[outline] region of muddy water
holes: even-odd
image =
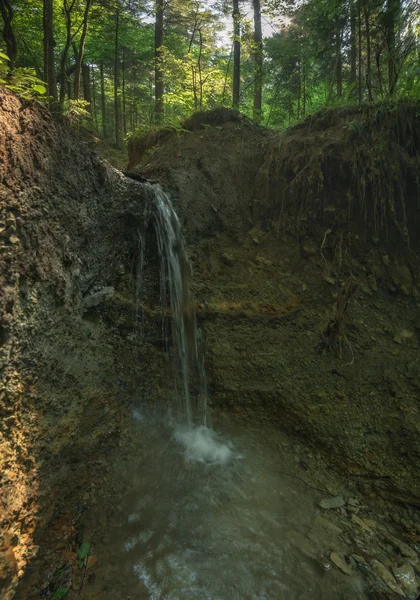
[[[359,578],[346,576],[334,568],[324,572],[318,561],[323,557],[308,557],[299,548],[301,536],[307,533],[317,514],[317,495],[302,484],[282,474],[288,466],[282,463],[281,453],[275,442],[277,433],[268,428],[250,427],[227,416],[217,423],[218,434],[206,429],[184,430],[166,426],[136,410],[133,419],[133,434],[139,443],[132,443],[133,456],[126,457],[125,467],[115,466],[126,493],[108,502],[118,503],[113,517],[107,522],[106,535],[95,543],[99,564],[95,580],[85,587],[83,597],[107,600],[170,600],[253,600],[296,599],[327,600],[365,598]]]

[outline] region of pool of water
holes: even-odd
[[[119,504],[112,519],[108,520],[106,536],[95,544],[99,562],[95,580],[85,587],[85,597],[106,600],[275,600],[328,600],[365,598],[361,581],[357,576],[347,576],[334,568],[324,571],[320,564],[325,561],[323,556],[310,556],[302,547],[302,539],[313,523],[319,510],[316,503],[321,496],[298,481],[284,475],[285,465],[274,428],[247,425],[230,417],[219,418],[214,431],[206,428],[184,429],[169,426],[136,410],[133,414],[133,435],[140,445],[132,444],[133,455],[124,459],[125,467],[114,465],[124,483],[124,494],[108,501]]]

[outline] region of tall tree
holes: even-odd
[[[13,71],[17,55],[17,43],[12,24],[14,14],[12,6],[9,0],[0,0],[0,11],[3,21],[3,29],[2,33],[6,46],[7,55],[9,59],[9,68]]]
[[[74,76],[74,97],[77,101],[79,99],[80,91],[80,77],[81,73],[84,54],[85,42],[87,31],[89,15],[90,7],[91,9],[92,0],[86,0],[85,10],[83,16],[82,26],[82,30],[78,49],[76,55],[75,69]]]
[[[156,18],[155,23],[155,120],[158,124],[163,120],[164,110],[164,84],[163,59],[164,29],[164,0],[156,0],[155,13]]]
[[[119,79],[120,63],[119,51],[120,51],[119,43],[120,27],[120,5],[117,3],[115,17],[115,35],[114,58],[114,106],[115,128],[115,144],[117,148],[121,148],[121,109],[119,91],[120,83]]]
[[[57,93],[56,78],[54,58],[54,47],[55,45],[53,23],[53,0],[43,0],[43,11],[44,53],[44,79],[47,84],[47,88],[48,94],[52,99],[54,103],[57,101]]]
[[[65,99],[67,83],[67,74],[66,76],[68,53],[76,33],[72,32],[72,17],[75,6],[75,0],[63,0],[63,8],[65,24],[66,37],[60,60],[59,82],[60,88],[60,105],[62,105]]]
[[[260,0],[253,0],[254,18],[254,42],[255,46],[254,51],[255,71],[254,94],[254,98],[253,111],[254,119],[257,123],[261,123],[262,109],[262,95],[263,83],[262,79],[263,67],[263,47],[262,34],[261,11],[261,4]]]
[[[232,103],[234,108],[238,109],[240,100],[240,82],[241,60],[241,18],[239,4],[239,0],[233,0],[233,34],[234,38],[233,45],[234,50],[233,63],[233,99]]]
[[[387,0],[385,17],[386,37],[388,56],[388,91],[390,95],[394,95],[397,79],[396,56],[396,37],[397,23],[401,10],[401,5],[400,0]]]

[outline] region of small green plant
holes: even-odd
[[[67,597],[69,593],[69,589],[62,588],[58,588],[53,594],[51,598],[51,600],[61,600]]]
[[[7,55],[0,51],[0,83],[5,85],[5,87],[20,96],[27,99],[35,99],[39,101],[46,100],[47,98],[46,94],[47,90],[44,82],[38,78],[34,69],[28,68],[17,68],[10,72],[7,62],[9,60]]]
[[[63,106],[63,116],[66,120],[70,128],[78,134],[81,128],[88,128],[91,124],[91,115],[88,109],[89,103],[84,100],[67,100]]]
[[[78,567],[81,568],[85,565],[86,558],[89,556],[90,548],[90,543],[88,542],[83,542],[77,550],[76,555],[77,553],[78,563]]]

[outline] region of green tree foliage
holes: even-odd
[[[15,91],[38,98],[44,96],[54,108],[77,120],[80,116],[102,136],[120,145],[125,136],[135,131],[150,128],[155,121],[175,125],[194,111],[235,104],[242,111],[264,124],[277,127],[287,125],[324,106],[374,101],[389,97],[419,94],[419,39],[420,15],[413,0],[235,0],[164,0],[163,5],[163,33],[156,53],[156,13],[160,0],[0,0],[0,13],[3,23],[1,79]],[[156,67],[162,84],[160,91],[156,87]],[[161,103],[156,104],[156,91],[163,94]],[[46,13],[49,20],[49,34],[45,36]]]

